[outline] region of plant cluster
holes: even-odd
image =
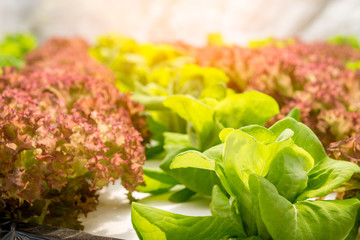
[[[163,159],[158,168],[144,168],[146,186],[139,186],[137,190],[155,194],[167,191],[179,183],[186,187],[170,197],[171,201],[185,201],[196,193],[211,195],[212,186],[217,183],[212,181],[213,177],[211,172],[200,170],[182,170],[178,171],[169,169],[169,165],[175,154],[190,149],[197,149],[203,151],[214,146],[219,143],[218,133],[225,127],[232,127],[237,128],[251,124],[258,124],[263,125],[268,120],[279,112],[279,107],[273,98],[259,92],[251,91],[241,94],[236,94],[226,86],[228,79],[222,71],[212,68],[204,68],[191,64],[191,59],[182,56],[170,45],[138,44],[133,40],[113,35],[101,37],[96,45],[91,51],[92,55],[102,62],[108,65],[117,75],[117,86],[128,86],[124,88],[133,92],[133,97],[144,104],[149,117],[150,129],[154,134],[152,141],[157,141],[158,146],[148,149],[147,154],[149,158]],[[208,181],[199,182],[198,178],[209,176]],[[214,35],[212,41],[222,41]]]
[[[4,36],[0,43],[0,67],[9,66],[13,66],[20,69],[24,66],[24,58],[27,53],[32,50],[36,47],[36,40],[33,35],[27,34],[9,34]],[[0,71],[1,74],[1,68]]]
[[[77,218],[81,214],[85,214],[96,209],[98,202],[97,190],[120,178],[122,185],[131,193],[139,185],[143,184],[142,169],[145,158],[141,135],[136,129],[146,130],[145,118],[139,115],[145,109],[141,105],[130,100],[130,94],[122,94],[110,83],[105,81],[105,76],[110,76],[103,67],[87,56],[87,49],[82,41],[75,39],[53,39],[29,55],[26,67],[20,72],[5,67],[0,79],[0,157],[2,167],[0,171],[0,211],[2,216],[23,221],[79,229],[83,228]]]
[[[211,195],[212,187],[219,182],[214,173],[203,169],[170,169],[170,165],[176,155],[190,149],[204,151],[212,148],[220,143],[219,134],[221,130],[227,127],[237,128],[254,124],[264,125],[266,121],[275,115],[279,112],[279,108],[275,100],[268,95],[254,91],[249,91],[244,93],[231,95],[220,101],[212,98],[208,98],[200,100],[187,96],[181,95],[177,95],[169,97],[164,101],[164,105],[170,109],[185,121],[187,125],[187,133],[169,132],[164,132],[164,147],[167,154],[163,159],[159,166],[161,170],[149,169],[145,168],[145,179],[146,187],[138,187],[142,192],[158,193],[166,191],[178,184],[184,185],[184,188],[170,196],[170,200],[177,202],[185,201],[195,194],[199,193],[207,195]]]
[[[254,89],[268,94],[274,97],[280,105],[282,115],[278,119],[286,115],[295,107],[300,108],[301,120],[315,132],[326,146],[333,142],[358,133],[356,126],[360,124],[359,84],[360,72],[348,69],[349,62],[355,62],[360,60],[360,51],[347,44],[331,44],[324,42],[307,43],[295,40],[290,44],[279,47],[275,44],[268,44],[254,48],[247,48],[236,46],[219,46],[211,45],[201,48],[187,47],[183,45],[178,48],[194,57],[199,65],[215,67],[223,70],[230,78],[229,86],[240,91]]]
[[[130,100],[131,96],[130,94],[119,94],[113,86],[115,83],[115,77],[113,72],[109,69],[90,57],[88,53],[90,47],[87,42],[80,38],[65,39],[61,38],[53,38],[44,43],[41,48],[28,54],[26,58],[27,65],[23,72],[33,71],[37,69],[45,69],[58,68],[60,64],[62,71],[69,73],[81,74],[85,76],[92,77],[89,84],[89,91],[85,94],[94,97],[101,92],[102,99],[103,103],[99,104],[95,107],[101,107],[101,104],[111,112],[111,107],[113,106],[125,108],[129,114],[134,127],[141,133],[145,143],[148,142],[152,134],[149,131],[144,116],[140,116],[144,110],[144,106],[135,102]],[[73,98],[70,102],[77,101],[77,96],[73,94],[69,97]],[[86,85],[86,80],[82,80],[82,84]],[[119,101],[119,96],[125,100]]]
[[[360,48],[359,41],[356,36],[351,36],[339,35],[328,39],[327,42],[331,44],[340,45],[349,45],[353,47],[354,48]]]
[[[148,156],[152,157],[157,153],[163,151],[164,138],[163,133],[167,131],[182,133],[186,133],[186,123],[180,117],[169,110],[169,108],[163,105],[163,101],[168,97],[175,95],[188,95],[198,99],[209,98],[214,98],[220,100],[233,92],[225,87],[228,79],[222,71],[214,68],[203,68],[193,64],[191,58],[182,55],[171,46],[164,44],[142,44],[138,43],[132,39],[123,37],[116,35],[107,35],[99,38],[97,44],[90,50],[90,54],[113,70],[116,75],[116,81],[115,85],[119,88],[121,92],[131,92],[134,100],[138,101],[146,107],[147,119],[150,129],[154,134],[152,141],[152,145],[148,147]]]
[[[312,200],[325,196],[349,179],[355,173],[360,173],[360,167],[353,163],[345,161],[338,161],[328,157],[321,143],[313,132],[304,125],[291,118],[286,118],[267,128],[257,125],[246,126],[239,129],[225,128],[219,134],[222,143],[203,152],[191,150],[178,154],[170,164],[169,169],[199,169],[213,172],[217,182],[212,191],[212,199],[210,205],[212,216],[198,217],[187,216],[171,213],[141,204],[133,203],[132,208],[132,223],[140,239],[254,239],[258,240],[275,239],[355,239],[360,224],[359,217],[360,200],[356,198],[341,200]],[[209,174],[198,181],[208,181]]]

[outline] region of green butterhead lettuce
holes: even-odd
[[[310,154],[301,148],[296,146],[291,147],[286,147],[275,156],[271,164],[270,169],[267,175],[267,179],[277,188],[281,195],[288,199],[291,203],[296,199],[297,195],[305,190],[308,184],[308,177],[307,173],[314,165],[314,161]]]
[[[242,94],[235,94],[228,97],[224,99],[216,105],[216,110],[215,115],[216,119],[226,127],[238,128],[249,125],[253,124],[264,125],[266,121],[272,117],[279,112],[279,107],[275,100],[271,97],[265,94],[260,93],[256,91],[249,91]]]
[[[311,129],[291,118],[287,118],[275,124],[269,129],[275,133],[278,134],[286,128],[291,128],[294,132],[294,143],[305,150],[313,157],[315,165],[308,173],[308,179],[309,177],[307,188],[298,196],[298,200],[304,200],[308,198],[319,197],[325,196],[335,189],[341,186],[341,184],[350,179],[354,173],[354,164],[343,161],[338,161],[330,158],[326,155],[325,151],[317,137],[311,130]],[[360,169],[358,166],[357,169]]]
[[[189,96],[177,95],[169,97],[164,101],[164,105],[169,108],[183,119],[188,122],[188,134],[191,136],[189,141],[192,146],[201,150],[205,150],[219,143],[220,143],[219,134],[223,128],[238,128],[252,124],[257,124],[262,125],[268,120],[279,112],[279,107],[275,100],[267,95],[256,91],[250,91],[240,94],[234,94],[227,97],[220,101],[207,99],[198,100]]]
[[[330,200],[312,201],[307,199],[323,197],[347,180],[355,173],[360,173],[360,168],[354,163],[336,161],[328,157],[319,141],[309,128],[292,118],[287,118],[278,122],[268,129],[255,125],[243,127],[237,130],[231,129],[224,129],[220,134],[220,139],[224,142],[202,153],[198,151],[191,150],[178,154],[171,163],[169,168],[174,170],[187,169],[197,169],[216,173],[222,185],[214,186],[212,193],[211,210],[213,217],[225,218],[240,230],[239,235],[231,236],[240,239],[295,239],[299,240],[312,239],[355,239],[357,226],[356,220],[360,202],[357,198],[345,200]],[[144,221],[151,222],[150,226],[159,225],[155,221],[165,215],[170,214],[162,211],[157,212],[153,211],[151,217],[142,215],[143,219],[137,217],[133,224],[140,236],[147,229],[139,230],[140,224]],[[168,234],[178,225],[183,225],[182,221],[171,220],[175,226],[164,227],[160,230],[165,234],[165,239],[171,239]],[[214,227],[200,230],[203,238],[210,237],[213,231],[222,229]],[[178,234],[185,234],[183,239],[199,239],[196,234],[190,236],[188,230],[179,228]],[[229,238],[228,231],[222,233],[211,239],[225,239]],[[137,204],[136,208],[148,208]],[[197,227],[194,222],[192,228]]]
[[[265,179],[257,175],[251,175],[249,182],[251,186],[251,193],[253,198],[257,198],[261,218],[273,239],[325,239],[345,239],[350,232],[355,222],[356,213],[359,207],[359,201],[356,199],[341,200],[325,201],[302,201],[292,204],[284,197],[280,195],[274,185]]]
[[[225,127],[232,127],[236,128],[252,124],[262,124],[280,111],[275,100],[265,94],[254,91],[250,91],[245,93],[231,95],[220,101],[214,98],[208,98],[200,100],[194,98],[190,96],[180,95],[169,96],[164,102],[164,105],[170,109],[186,123],[187,134],[183,134],[172,132],[164,132],[164,147],[169,157],[174,152],[187,147],[192,147],[198,150],[204,151],[205,156],[211,154],[210,158],[221,159],[222,147],[216,146],[221,143],[219,136],[219,132],[223,135],[221,130]],[[204,194],[211,195],[212,189],[215,184],[220,184],[219,179],[211,167],[206,168],[192,167],[174,169],[169,167],[173,158],[167,157],[159,167],[180,183],[184,185],[192,191]],[[195,162],[193,158],[189,158],[193,164],[199,164],[201,156]],[[254,110],[251,110],[253,105],[258,107]],[[238,121],[229,121],[229,119],[238,119]],[[261,130],[271,132],[263,127]],[[234,116],[230,116],[230,112],[234,112]],[[276,141],[275,134],[271,133]]]
[[[193,129],[189,129],[190,138],[191,144],[197,146],[200,150],[206,148],[209,144],[214,145],[217,143],[216,139],[218,131],[219,131],[214,124],[213,120],[214,110],[213,108],[205,104],[200,101],[190,97],[181,95],[168,97],[164,102],[164,105],[172,110],[176,113],[182,118],[191,124],[190,128],[192,127],[196,133],[192,133],[198,135],[191,138],[192,130]],[[211,139],[215,139],[215,143],[211,143]]]

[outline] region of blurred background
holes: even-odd
[[[216,0],[109,0],[103,1],[91,0],[0,0],[0,34],[16,32],[32,32],[42,41],[52,36],[81,36],[91,41],[95,40],[96,36],[104,33],[115,32],[126,35],[140,41],[170,41],[179,40],[196,45],[205,44],[207,33],[221,33],[225,41],[242,44],[246,43],[250,40],[268,37],[284,38],[297,36],[305,40],[323,39],[337,35],[352,35],[360,37],[360,0]]]

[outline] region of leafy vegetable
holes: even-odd
[[[259,211],[262,220],[268,232],[273,239],[342,239],[346,238],[355,222],[356,214],[360,204],[357,199],[326,201],[303,201],[292,204],[284,197],[279,194],[274,186],[267,180],[258,176],[252,175],[250,180],[251,188],[251,194],[257,197]]]
[[[225,218],[211,216],[205,217],[189,217],[178,214],[175,214],[160,210],[137,203],[133,203],[132,208],[132,221],[135,229],[140,239],[196,239],[221,239],[224,237],[238,236],[243,234],[232,222]],[[138,224],[139,220],[142,223]]]
[[[116,81],[115,85],[123,92],[133,92],[133,99],[141,103],[146,107],[149,125],[151,132],[155,133],[147,155],[151,158],[165,149],[162,148],[164,142],[163,133],[167,131],[181,133],[185,133],[186,129],[185,122],[163,105],[164,100],[169,96],[176,95],[189,95],[197,99],[208,98],[208,97],[220,100],[226,97],[231,91],[226,88],[226,84],[229,80],[222,71],[214,68],[203,68],[193,64],[193,59],[184,56],[178,51],[170,45],[162,44],[140,44],[131,39],[115,35],[107,35],[99,38],[98,43],[90,51],[91,55],[111,68],[116,74]]]
[[[218,102],[213,99],[205,99],[201,101],[187,96],[177,95],[169,97],[164,101],[164,105],[171,109],[187,121],[187,135],[167,135],[164,146],[169,156],[176,151],[179,153],[186,147],[190,147],[200,150],[206,150],[203,156],[191,159],[192,164],[200,164],[205,161],[201,158],[206,158],[206,154],[212,157],[216,154],[218,147],[213,147],[220,143],[219,132],[225,127],[240,127],[248,125],[252,123],[257,124],[264,124],[266,120],[275,115],[278,111],[277,103],[270,97],[264,94],[254,91],[250,91],[245,93],[232,95]],[[170,164],[176,164],[172,162],[174,154],[164,160],[160,166],[161,169],[191,190],[195,192],[210,195],[214,185],[219,185],[220,183],[215,173],[211,171],[211,167],[199,169],[190,167],[185,169],[173,169],[169,168]],[[187,142],[182,138],[186,136]],[[176,140],[181,137],[181,142]],[[238,119],[238,121],[230,120],[232,119]]]
[[[189,142],[190,146],[203,150],[207,149],[219,143],[218,133],[225,127],[232,127],[237,128],[251,124],[258,124],[262,125],[279,111],[278,106],[274,99],[264,94],[254,91],[249,91],[242,94],[235,94],[227,97],[220,101],[216,101],[215,99],[207,99],[199,100],[186,96],[181,95],[168,97],[164,102],[164,105],[175,112],[188,123],[188,134],[190,137]]]
[[[346,67],[351,70],[355,71],[359,69],[360,69],[360,61],[350,61],[346,63]]]
[[[98,100],[97,107],[101,107],[107,111],[111,112],[114,105],[117,107],[124,107],[127,111],[136,130],[141,133],[145,143],[149,141],[151,134],[148,129],[145,117],[141,116],[144,110],[144,107],[136,102],[130,100],[131,96],[130,94],[119,94],[126,100],[123,102],[118,100],[119,93],[112,85],[115,83],[115,75],[106,67],[89,57],[88,52],[90,47],[82,38],[72,38],[71,40],[60,38],[51,39],[38,49],[28,54],[26,59],[28,64],[24,70],[24,72],[33,71],[37,69],[43,70],[44,69],[59,68],[60,64],[63,72],[73,72],[84,75],[95,79],[93,85],[86,86],[86,80],[82,78],[82,86],[77,87],[85,89],[81,91],[72,90],[64,96],[69,103],[74,103],[80,98],[89,95],[86,91],[93,91],[92,97],[96,96],[97,91],[96,87],[99,87],[99,91],[102,90],[102,92],[97,99]],[[77,80],[74,79],[70,79],[66,81],[71,83]],[[76,59],[76,65],[74,66],[74,59]],[[112,84],[102,83],[105,81]],[[86,104],[90,105],[90,101]],[[71,108],[71,106],[67,106],[67,108]]]
[[[24,65],[24,58],[26,54],[30,51],[34,49],[37,44],[35,39],[33,35],[27,34],[9,34],[4,36],[0,43],[0,67],[11,66],[18,68],[22,68]],[[1,68],[0,71],[1,74]]]
[[[326,42],[337,45],[341,45],[343,44],[352,46],[354,48],[360,48],[359,42],[356,36],[336,36],[331,38]]]
[[[243,127],[237,130],[231,129],[223,129],[220,135],[224,143],[208,154],[195,151],[187,151],[176,156],[169,168],[177,169],[196,168],[215,172],[221,182],[221,188],[214,186],[211,205],[212,219],[221,219],[225,223],[226,218],[228,228],[223,229],[222,225],[214,226],[209,223],[205,229],[201,224],[207,217],[192,217],[173,214],[140,204],[133,204],[132,211],[132,222],[140,239],[152,239],[146,234],[157,232],[157,239],[172,239],[179,235],[186,239],[204,239],[211,238],[212,234],[216,232],[216,239],[226,239],[233,238],[244,239],[248,238],[263,239],[355,239],[357,226],[356,220],[360,202],[357,198],[342,200],[322,200],[314,201],[308,199],[323,197],[349,179],[355,173],[360,173],[360,168],[356,164],[345,161],[341,162],[330,158],[326,155],[321,143],[310,129],[292,118],[286,118],[267,129],[257,125]],[[231,226],[235,226],[237,232],[227,231]],[[166,219],[163,223],[159,219]]]
[[[144,104],[147,109],[147,113],[150,130],[155,133],[148,148],[147,157],[157,159],[165,158],[160,167],[164,172],[159,172],[163,177],[166,172],[179,183],[186,186],[184,193],[196,192],[210,195],[214,184],[220,184],[216,174],[202,169],[179,169],[173,170],[169,168],[174,152],[180,152],[189,147],[203,151],[220,143],[218,136],[220,131],[225,127],[232,127],[236,128],[251,124],[263,124],[280,111],[274,99],[258,92],[250,91],[243,94],[235,94],[225,86],[229,79],[222,71],[212,68],[203,68],[193,64],[191,59],[185,57],[169,45],[138,44],[134,40],[112,35],[99,38],[97,45],[90,51],[93,56],[110,67],[117,75],[116,85],[123,91],[133,91],[133,98]],[[155,175],[146,170],[145,179],[148,186],[137,188],[141,191],[155,193],[163,192],[171,188],[174,184],[168,184],[165,179]],[[179,198],[173,195],[172,199],[185,199],[192,194],[182,195],[178,193]],[[206,181],[197,181],[209,175]]]
[[[219,33],[210,33],[209,35],[208,33],[207,40],[207,44],[210,45],[226,45],[226,44],[223,39],[222,35]]]
[[[279,47],[279,48],[287,46],[292,44],[295,42],[294,39],[279,40],[272,37],[268,37],[268,38],[260,40],[253,40],[249,42],[248,47],[251,48],[259,48],[263,47],[272,46]]]
[[[136,189],[141,192],[143,192],[155,194],[166,192],[173,187],[178,184],[178,182],[170,176],[162,171],[158,169],[146,168],[144,168],[144,182],[146,182],[146,186],[138,186]]]
[[[87,49],[77,47],[87,45],[80,39],[55,39],[48,42],[29,56],[29,64],[20,72],[6,67],[0,78],[0,157],[1,162],[0,175],[0,210],[2,216],[18,220],[78,229],[83,227],[77,219],[80,214],[85,214],[96,209],[98,202],[97,190],[118,179],[130,193],[139,185],[143,184],[142,167],[145,159],[141,136],[134,126],[145,128],[144,117],[138,115],[144,107],[131,101],[129,94],[120,94],[112,84],[104,81],[100,75],[92,74],[91,66],[97,66],[87,55]]]

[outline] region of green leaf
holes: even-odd
[[[250,135],[255,138],[258,142],[266,145],[272,143],[276,141],[277,137],[273,132],[262,126],[256,125],[250,125],[248,126],[242,127],[241,130],[242,131],[249,134]],[[222,133],[224,131],[220,132],[224,135],[226,134],[226,132]]]
[[[255,91],[249,91],[242,94],[238,94],[232,95],[219,102],[216,108],[215,113],[215,117],[224,127],[239,128],[248,125],[253,124],[264,125],[265,122],[275,115],[279,113],[279,107],[276,101],[271,97],[265,94]]]
[[[143,169],[144,173],[143,177],[146,185],[144,186],[139,186],[135,189],[140,192],[150,193],[155,194],[159,194],[165,192],[166,192],[178,184],[178,182],[170,176],[164,172],[159,169],[149,168],[144,167]]]
[[[157,226],[150,221],[145,217],[141,213],[142,208],[143,208],[147,209],[141,205],[137,203],[133,202],[132,205],[131,214],[131,218],[132,224],[140,240],[153,239],[166,240],[167,238],[165,233]],[[139,212],[140,209],[140,214]]]
[[[214,161],[210,159],[204,154],[200,152],[191,150],[186,152],[178,154],[174,159],[170,165],[170,169],[183,168],[196,168],[210,170],[214,170]]]
[[[194,217],[171,213],[138,203],[133,203],[132,206],[131,217],[133,226],[139,238],[145,240],[149,239],[165,240],[165,239],[174,240],[192,239],[193,240],[207,240],[219,239],[227,237],[245,237],[228,218],[224,218],[212,216],[200,217]]]
[[[248,178],[251,173],[255,173],[265,177],[268,173],[271,162],[279,150],[286,146],[292,145],[291,136],[285,130],[284,132],[287,137],[275,142],[265,145],[257,141],[250,135],[240,130],[234,130],[227,136],[224,147],[224,169],[228,180],[231,179],[235,180],[233,188],[236,188],[236,178],[247,186],[248,184]]]
[[[214,108],[218,103],[219,102],[215,99],[217,98],[212,98],[208,97],[206,98],[201,98],[201,102],[202,102],[212,108]]]
[[[178,184],[178,182],[166,173],[161,170],[162,169],[152,167],[148,167],[146,166],[151,164],[147,163],[143,168],[143,170],[144,174],[152,178],[160,181],[165,182],[169,184]],[[154,163],[155,166],[158,163]]]
[[[240,130],[250,135],[254,138],[260,143],[266,145],[272,143],[276,141],[282,141],[282,139],[286,139],[292,137],[293,135],[293,131],[289,129],[284,129],[284,131],[279,135],[277,135],[270,130],[262,126],[256,125],[248,125],[250,126],[245,126],[240,128]],[[223,128],[219,135],[221,142],[225,142],[226,138],[234,129],[232,128]]]
[[[348,162],[346,161],[334,160],[328,157],[313,167],[308,174],[308,186],[302,194],[298,196],[298,200],[303,200],[309,198],[317,197],[321,197],[325,196],[333,190],[341,186],[341,184],[347,181],[351,178],[354,173],[360,173],[360,167],[354,163]]]
[[[233,215],[230,202],[229,197],[225,195],[219,186],[215,185],[213,188],[211,201],[210,206],[211,212],[213,216],[226,217],[230,217]]]
[[[197,193],[196,192],[189,190],[191,189],[185,188],[183,189],[178,191],[172,194],[169,198],[170,201],[172,202],[179,203],[184,202],[188,200],[193,196]]]
[[[142,94],[138,93],[134,93],[132,96],[132,100],[136,101],[140,103],[145,106],[147,110],[165,110],[165,108],[163,104],[163,102],[166,98],[166,96],[154,96],[156,95],[149,96]]]
[[[300,110],[296,107],[294,108],[288,113],[287,117],[290,117],[294,119],[299,122],[300,122]]]
[[[188,147],[189,145],[189,136],[186,134],[179,133],[175,132],[165,132],[163,133],[164,137],[164,145],[170,146],[175,146]]]
[[[171,164],[178,154],[185,152],[192,148],[185,148],[175,152],[161,163],[160,168],[166,172],[180,183],[184,185],[191,190],[195,192],[203,194],[210,195],[214,184],[221,185],[220,181],[216,174],[213,170],[203,169],[196,168],[194,164],[194,167],[170,169]],[[191,162],[184,158],[182,159],[188,162]],[[194,150],[192,153],[196,153]]]
[[[278,122],[271,127],[270,130],[277,134],[287,128],[293,129],[294,133],[293,139],[295,144],[308,152],[313,157],[315,164],[314,168],[308,173],[308,186],[303,193],[302,193],[296,198],[299,200],[303,200],[308,198],[325,196],[334,189],[340,186],[344,182],[350,179],[353,174],[360,171],[360,168],[355,164],[343,161],[338,161],[328,158],[321,143],[314,133],[305,125],[291,118],[286,118]]]
[[[205,88],[213,86],[220,83],[228,83],[229,79],[226,74],[222,71],[216,68],[208,67],[201,67],[197,65],[193,64],[185,64],[181,69],[181,74],[179,82],[182,87],[181,92],[184,93],[189,94],[190,92],[188,89],[198,92]]]
[[[264,240],[264,239],[258,236],[250,236],[252,237],[242,238],[237,238],[240,240]]]
[[[187,134],[178,133],[174,132],[165,132],[163,133],[164,141],[164,146],[163,146],[166,151],[165,152],[166,156],[164,157],[172,155],[173,152],[177,152],[179,149],[183,149],[189,147],[190,143],[189,142],[189,135]]]
[[[305,151],[299,147],[294,146],[292,147],[287,147],[281,150],[275,157],[271,164],[269,172],[266,177],[277,189],[281,195],[291,202],[295,200],[298,194],[302,192],[307,186],[308,177],[307,173],[314,165],[314,161],[310,154]]]
[[[210,204],[210,208],[213,216],[224,217],[231,218],[234,224],[236,224],[238,229],[245,235],[245,231],[243,226],[241,217],[238,214],[235,208],[233,199],[230,200],[228,196],[224,194],[224,193],[219,186],[215,185],[213,189],[211,202]]]
[[[209,170],[194,168],[182,168],[178,169],[175,169],[171,170],[170,175],[175,178],[178,182],[184,185],[188,188],[195,192],[207,195],[211,195],[211,192],[214,185],[221,185],[221,183],[218,177],[214,171],[213,170]]]
[[[355,239],[358,240],[360,236],[360,208],[358,208],[356,220],[354,225],[350,233],[346,239],[347,240],[351,240]],[[358,199],[360,202],[360,195],[359,195],[354,198]]]
[[[265,145],[256,141],[256,139],[250,135],[240,130],[234,130],[228,134],[225,141],[223,159],[223,163],[215,165],[216,172],[219,176],[224,187],[237,201],[237,206],[242,216],[247,216],[243,218],[245,231],[250,235],[253,235],[257,233],[255,212],[249,191],[248,180],[250,174],[255,173],[263,176],[267,175],[271,163],[278,151],[287,146],[293,145],[291,138],[285,139],[281,142],[275,142]],[[288,133],[284,131],[284,135],[291,137]]]
[[[175,179],[177,175],[176,169],[183,169],[182,174],[190,178],[194,178],[196,176],[188,176],[193,170],[198,169],[210,170],[213,171],[214,167],[215,161],[222,161],[223,144],[219,144],[207,150],[203,153],[200,152],[189,148],[185,148],[177,151],[164,161],[161,163],[160,167],[170,174],[175,175]],[[185,168],[190,168],[187,172]],[[213,176],[213,174],[210,175]]]
[[[213,98],[219,100],[220,100],[225,98],[227,93],[226,88],[226,84],[223,82],[219,82],[219,83],[209,86],[203,89],[202,93],[201,91],[200,99],[207,98]]]
[[[294,135],[294,132],[290,129],[285,129],[278,137],[276,140],[276,142],[280,142],[286,140],[290,138]]]
[[[296,240],[315,239],[345,239],[350,232],[355,222],[357,211],[360,205],[360,202],[356,199],[325,201],[303,201],[292,204],[285,198],[280,195],[275,187],[267,180],[252,173],[249,180],[252,197],[258,202],[258,206],[260,211],[261,217],[268,231],[273,239],[285,240],[292,239]]]
[[[221,162],[223,161],[222,156],[224,149],[224,144],[221,144],[214,146],[210,148],[203,152],[204,155],[208,158],[216,162]]]
[[[35,155],[33,150],[25,150],[23,151],[22,151],[20,155],[23,163],[24,163],[25,168],[27,168],[27,169],[31,167],[34,163],[36,163],[37,159],[36,161]]]
[[[155,194],[160,194],[168,191],[176,185],[174,184],[169,184],[165,182],[159,181],[148,176],[144,174],[143,176],[144,182],[147,185],[143,186],[137,186],[136,189],[139,192]]]
[[[220,180],[222,185],[228,194],[234,196],[236,195],[232,193],[231,188],[229,184],[229,182],[226,176],[225,171],[222,165],[223,165],[222,162],[216,162],[215,165],[215,171]],[[244,184],[242,183],[240,183],[239,186],[239,190],[244,189],[244,191],[242,192],[246,193],[246,188]],[[240,190],[239,192],[241,192]]]
[[[340,36],[335,36],[328,39],[327,42],[331,44],[338,45],[342,45],[344,44],[349,45],[354,48],[359,48],[359,41],[356,36],[349,35],[345,36],[339,35]]]
[[[214,110],[210,107],[200,101],[188,96],[178,95],[176,96],[170,96],[164,101],[164,105],[172,110],[176,113],[182,118],[191,123],[195,130],[197,134],[197,140],[196,138],[198,148],[202,150],[217,144],[219,140],[217,136],[219,131],[213,121]]]
[[[151,133],[153,134],[151,139],[153,143],[158,143],[148,147],[147,146],[146,153],[148,159],[154,157],[155,155],[160,153],[164,150],[163,146],[164,138],[163,133],[167,130],[167,126],[165,126],[154,119],[153,118],[152,116],[148,115],[146,117],[146,122]]]
[[[225,128],[221,130],[219,134],[219,139],[220,137],[221,142],[225,142],[226,138],[229,134],[230,133],[236,129],[233,128]]]
[[[186,147],[182,148],[174,148],[174,151],[171,152],[166,155],[159,166],[164,172],[169,173],[170,173],[170,165],[175,157],[179,154],[183,152],[185,152],[189,150],[195,150],[194,148],[190,147]]]
[[[295,144],[300,147],[307,151],[314,159],[316,164],[327,156],[323,147],[321,143],[317,137],[310,128],[292,118],[286,118],[279,121],[269,128],[272,132],[279,136],[287,128],[293,130],[294,134],[292,138]]]

